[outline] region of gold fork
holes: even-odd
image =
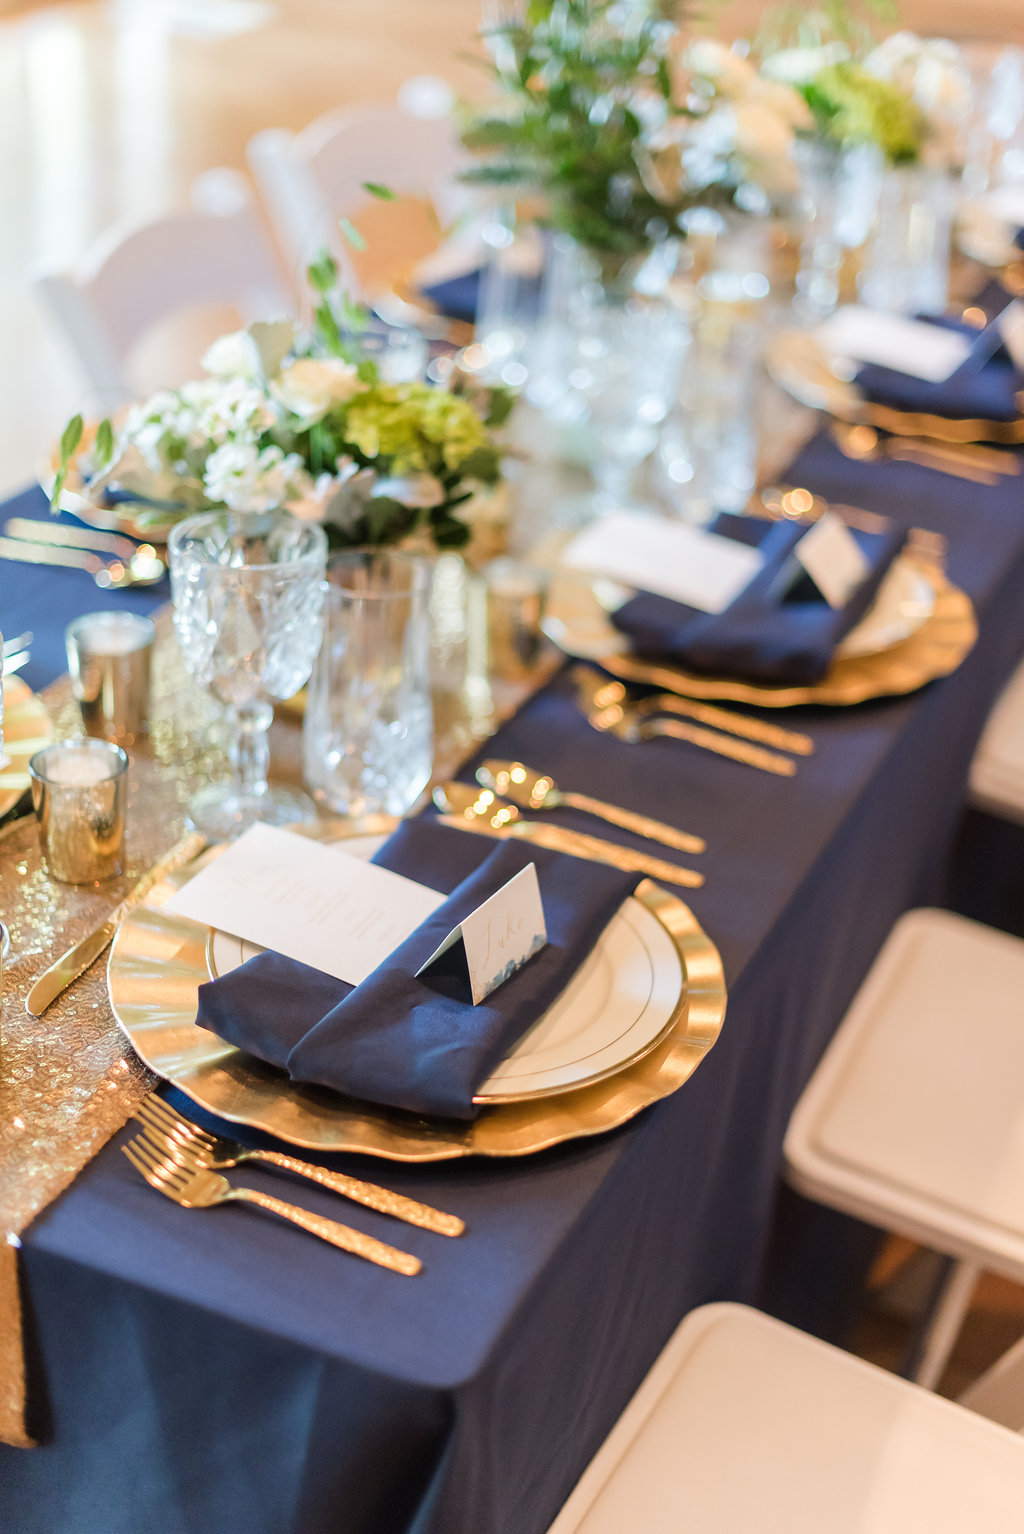
[[[158,1150],[187,1156],[190,1164],[209,1169],[227,1169],[248,1161],[266,1163],[301,1176],[365,1206],[436,1233],[452,1237],[462,1234],[465,1229],[464,1220],[387,1189],[339,1172],[333,1172],[276,1151],[252,1149],[229,1137],[210,1134],[192,1122],[179,1116],[162,1100],[151,1096],[139,1105],[134,1115]]]
[[[318,1216],[253,1189],[233,1187],[226,1178],[206,1169],[190,1169],[167,1157],[161,1158],[141,1138],[137,1137],[122,1148],[128,1160],[152,1187],[185,1208],[207,1208],[231,1201],[251,1203],[289,1220],[333,1245],[388,1269],[410,1276],[417,1274],[422,1266],[420,1259],[339,1223]]]

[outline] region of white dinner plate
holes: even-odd
[[[559,571],[552,580],[543,626],[549,638],[565,652],[578,658],[600,661],[603,656],[629,653],[632,646],[629,637],[613,627],[607,615],[631,595],[628,589],[606,580],[590,580],[574,571]],[[837,647],[837,654],[848,659],[879,653],[912,636],[932,614],[935,604],[935,588],[912,562],[900,557],[893,562],[869,610]]]
[[[612,919],[593,950],[559,998],[518,1042],[473,1099],[479,1103],[511,1102],[573,1090],[615,1074],[653,1049],[672,1024],[685,980],[679,955],[666,928],[640,903],[630,897]],[[262,951],[259,947],[215,929],[208,944],[208,963],[212,977],[223,975]],[[384,838],[362,837],[345,841],[345,851],[356,856],[370,857]]]

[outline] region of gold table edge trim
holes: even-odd
[[[669,1095],[684,1083],[719,1036],[727,999],[720,956],[688,907],[679,898],[648,879],[637,886],[636,897],[663,924],[679,956],[685,984],[662,1041],[617,1073],[569,1092],[489,1106],[470,1124],[430,1120],[346,1100],[325,1090],[295,1087],[279,1073],[211,1036],[211,1047],[197,1052],[189,1037],[195,1029],[195,991],[206,978],[206,926],[162,914],[156,898],[168,899],[184,873],[173,878],[126,918],[115,940],[108,964],[108,983],[113,1014],[144,1064],[207,1110],[224,1119],[264,1131],[285,1142],[323,1153],[356,1152],[404,1162],[438,1161],[472,1156],[511,1157],[532,1154],[562,1142],[619,1127],[647,1106]],[[371,821],[325,822],[321,835],[368,835],[394,827],[389,817],[373,817]]]

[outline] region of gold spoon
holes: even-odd
[[[560,790],[552,778],[520,763],[488,759],[476,771],[477,781],[520,807],[530,810],[554,810],[560,807],[574,808],[598,817],[623,829],[682,851],[698,854],[707,850],[704,839],[678,830],[655,819],[576,792]]]

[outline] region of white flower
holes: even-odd
[[[335,405],[346,402],[366,387],[359,378],[356,367],[337,358],[299,358],[287,363],[270,386],[271,394],[285,409],[306,420],[315,421],[324,415]]]
[[[201,365],[206,372],[218,378],[240,378],[252,383],[257,382],[262,374],[259,353],[247,330],[240,330],[222,336],[213,342],[201,358]]]
[[[366,503],[376,490],[377,476],[373,469],[360,467],[351,457],[341,456],[336,460],[336,474],[322,473],[314,482],[304,473],[297,478],[294,495],[288,500],[288,510],[299,519],[337,526],[347,533],[352,533],[365,513]]]
[[[252,384],[257,384],[274,378],[295,341],[295,328],[290,321],[256,322],[245,329],[224,335],[212,343],[201,360],[203,370],[220,379],[240,378]]]
[[[727,97],[738,97],[746,93],[756,77],[754,67],[744,58],[725,45],[710,38],[703,38],[692,41],[684,54],[683,64],[695,74],[704,77],[712,82],[719,93]]]
[[[762,73],[770,79],[797,86],[808,84],[823,70],[849,58],[849,51],[843,43],[836,41],[818,46],[798,46],[785,49],[768,56],[762,62]]]
[[[262,389],[255,387],[242,378],[238,377],[218,382],[214,391],[201,385],[185,385],[181,393],[195,409],[198,429],[210,444],[218,446],[233,438],[245,438],[253,441],[277,422],[277,415]]]
[[[210,500],[239,512],[262,512],[279,508],[308,480],[298,454],[285,455],[280,447],[272,446],[261,449],[253,442],[228,441],[211,453],[205,466],[204,481]]]

